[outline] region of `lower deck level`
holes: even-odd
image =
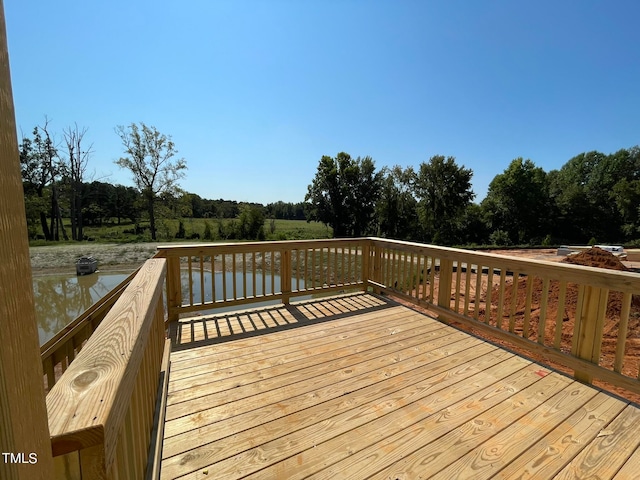
[[[174,331],[162,451],[161,478],[233,479],[238,478],[283,479],[311,478],[446,479],[491,478],[534,479],[567,478],[636,479],[640,470],[640,410],[638,406],[586,385],[388,299],[366,294],[356,294],[180,321]]]

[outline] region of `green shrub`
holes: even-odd
[[[507,246],[512,245],[511,239],[506,231],[502,230],[496,230],[489,236],[489,242],[494,245],[499,246]]]
[[[204,241],[205,240],[213,240],[213,235],[210,222],[206,221],[204,222],[205,226],[203,236]]]
[[[175,236],[176,239],[184,239],[186,235],[186,233],[183,221],[179,221],[178,231]]]

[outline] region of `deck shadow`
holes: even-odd
[[[169,332],[173,352],[208,345],[232,341],[334,320],[395,307],[398,303],[381,296],[363,293],[358,293],[323,299],[316,299],[277,305],[238,312],[228,312],[181,320],[171,324]]]

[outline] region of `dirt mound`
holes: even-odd
[[[620,271],[630,271],[619,259],[619,258],[611,253],[594,246],[593,248],[581,252],[575,255],[568,256],[561,261],[564,263],[602,268]]]

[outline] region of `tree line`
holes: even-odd
[[[334,157],[322,156],[306,196],[308,220],[316,220],[331,226],[336,237],[370,235],[447,245],[535,245],[603,243],[640,243],[640,148],[636,146],[607,155],[596,151],[582,153],[570,159],[559,169],[546,172],[529,159],[517,158],[490,183],[487,195],[480,203],[473,203],[475,196],[471,188],[472,170],[457,164],[454,157],[437,155],[416,167],[387,167],[377,170],[371,157],[353,158],[343,151]]]
[[[58,141],[46,117],[44,123],[34,128],[30,136],[23,136],[19,147],[29,238],[52,241],[65,240],[87,240],[84,230],[86,226],[99,227],[105,224],[132,224],[130,231],[139,234],[147,232],[154,241],[157,235],[156,219],[204,218],[219,219],[238,219],[236,223],[218,227],[223,230],[216,234],[222,238],[256,238],[260,235],[257,223],[264,224],[265,218],[302,220],[306,219],[304,203],[277,202],[266,205],[222,199],[207,199],[180,189],[179,182],[187,165],[184,159],[174,160],[177,150],[170,137],[143,123],[116,127],[115,132],[122,140],[124,156],[115,163],[131,172],[136,187],[124,186],[90,178],[89,169],[94,147],[87,140],[87,129],[75,125],[63,130],[62,141]],[[70,232],[63,220],[70,220]]]
[[[354,158],[344,152],[321,158],[304,200],[296,203],[278,201],[267,205],[219,199],[207,199],[181,189],[179,183],[187,167],[185,159],[177,158],[177,150],[170,137],[143,123],[116,127],[115,132],[121,139],[124,155],[115,163],[131,173],[135,187],[116,185],[91,178],[88,174],[93,148],[87,139],[87,129],[74,125],[63,130],[61,141],[56,141],[46,117],[44,124],[35,127],[30,136],[24,136],[19,145],[29,236],[52,241],[64,239],[83,240],[85,226],[130,223],[135,234],[148,233],[152,240],[156,239],[156,219],[212,218],[237,220],[228,225],[218,224],[219,232],[208,237],[264,239],[265,219],[290,219],[322,222],[331,227],[335,237],[371,235],[446,245],[547,245],[565,243],[640,243],[640,148],[636,146],[609,154],[594,151],[579,154],[568,161],[559,169],[546,172],[528,159],[516,158],[492,180],[485,198],[477,204],[471,186],[473,171],[458,164],[455,157],[437,155],[415,167],[384,167],[378,170],[372,157]],[[63,219],[70,223],[69,233]]]

